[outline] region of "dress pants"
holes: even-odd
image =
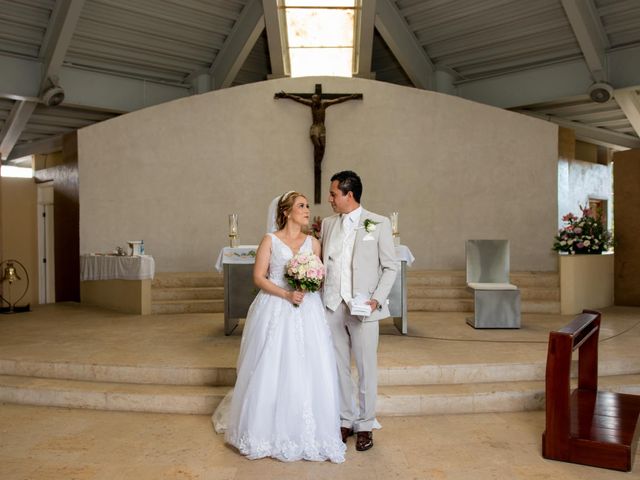
[[[343,300],[334,312],[326,308],[327,320],[331,329],[336,355],[340,393],[340,404],[341,426],[359,431],[371,431],[377,423],[375,416],[377,393],[377,350],[379,334],[379,326],[377,321],[369,322],[362,322],[358,316],[351,315],[347,306]],[[358,388],[357,405],[355,405],[353,392],[354,384],[351,374],[351,354],[353,354],[358,373]]]

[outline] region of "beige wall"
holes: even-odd
[[[109,251],[131,239],[144,239],[146,251],[155,257],[157,271],[211,271],[220,248],[227,243],[227,214],[238,212],[241,244],[256,244],[264,233],[267,207],[273,196],[293,188],[313,195],[312,147],[308,135],[311,117],[309,108],[289,100],[273,100],[275,91],[313,92],[315,83],[322,83],[324,92],[361,92],[365,99],[332,106],[327,111],[327,148],[323,164],[323,205],[314,207],[313,214],[325,216],[331,213],[325,199],[330,176],[338,170],[353,169],[361,175],[364,183],[363,206],[384,215],[399,210],[402,242],[410,247],[417,258],[415,268],[464,269],[464,241],[469,238],[510,238],[513,270],[557,270],[557,259],[550,249],[557,224],[557,127],[551,123],[447,95],[368,80],[320,77],[316,78],[280,79],[211,92],[138,111],[79,130],[80,253]]]
[[[585,309],[601,309],[614,304],[614,254],[604,254],[602,255],[559,255],[559,262],[561,302],[561,315],[574,315],[580,313]]]
[[[640,236],[640,217],[638,213],[640,206],[640,149],[614,153],[614,180],[615,202],[614,216],[615,226],[615,248],[614,283],[615,305],[623,305],[640,306],[640,244],[637,240]]]
[[[562,217],[570,212],[580,216],[580,206],[588,207],[590,198],[607,200],[607,218],[611,219],[613,214],[612,187],[613,176],[611,163],[598,164],[598,152],[601,147],[576,140],[574,131],[560,126],[559,130],[558,153],[558,228],[563,227]]]
[[[589,198],[607,200],[607,218],[611,220],[613,211],[612,196],[612,170],[611,165],[602,165],[584,161],[560,159],[558,163],[558,227],[565,225],[561,217],[570,212],[576,215],[581,216],[580,206],[589,207]]]
[[[37,219],[37,188],[32,178],[21,178],[3,177],[1,192],[1,228],[3,260],[8,259],[14,259],[22,263],[28,272],[30,285],[27,294],[17,305],[22,305],[26,303],[38,304]],[[4,296],[9,294],[5,284]]]

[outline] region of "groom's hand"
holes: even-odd
[[[378,308],[378,304],[377,300],[373,299],[370,300],[366,302],[366,303],[370,305],[371,309],[372,312]]]

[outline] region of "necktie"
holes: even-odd
[[[341,227],[344,234],[346,237],[349,233],[350,229],[350,221],[348,215],[344,214],[343,214],[341,223]]]

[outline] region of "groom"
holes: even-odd
[[[340,407],[342,440],[346,443],[347,437],[356,432],[356,449],[363,452],[373,446],[372,430],[377,423],[375,413],[377,390],[377,350],[379,331],[378,321],[390,316],[387,299],[395,280],[397,265],[390,224],[388,218],[366,211],[360,204],[362,185],[360,177],[352,171],[345,171],[334,174],[331,180],[329,202],[336,215],[323,219],[321,233],[323,260],[327,271],[324,286],[324,302],[336,352],[340,390]],[[369,316],[351,314],[349,304],[357,295],[365,295],[371,312]],[[353,354],[358,371],[358,406],[353,403],[353,382],[351,376],[351,354]]]

